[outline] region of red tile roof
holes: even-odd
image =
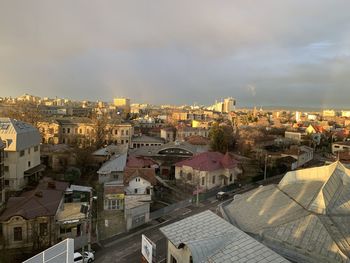
[[[154,168],[126,168],[124,172],[124,186],[129,185],[129,182],[133,179],[137,177],[140,177],[146,180],[152,184],[153,185],[157,184],[156,183],[155,170]]]
[[[216,152],[205,152],[200,154],[199,154],[189,159],[179,162],[175,164],[177,167],[185,166],[189,166],[193,168],[194,169],[202,171],[212,171],[224,169],[231,169],[237,166],[238,162],[235,160],[227,153],[224,156],[222,153]]]
[[[127,162],[127,167],[132,168],[142,168],[151,167],[152,165],[156,165],[158,164],[154,161],[152,159],[143,157],[129,156]]]

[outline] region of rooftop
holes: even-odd
[[[6,208],[0,217],[0,221],[5,221],[9,220],[12,216],[21,216],[26,219],[31,219],[42,216],[54,216],[63,197],[65,191],[68,186],[68,183],[64,182],[55,181],[45,178],[37,187],[35,190],[29,191],[23,193],[18,197],[10,197],[7,203]]]
[[[206,211],[161,228],[159,229],[175,247],[179,248],[185,245],[190,249],[193,258],[193,262],[223,262],[227,263],[232,262],[289,262],[276,253],[215,214],[209,210]]]
[[[127,159],[127,153],[121,153],[123,154],[118,154],[114,155],[109,159],[111,160],[106,161],[102,166],[97,172],[99,174],[109,174],[112,172],[123,172],[125,168]]]
[[[243,194],[226,207],[226,211],[232,223],[236,225],[244,231],[256,236],[261,239],[263,243],[275,249],[291,260],[298,262],[302,261],[311,262],[350,262],[350,170],[340,163],[336,162],[331,165],[288,172],[278,185],[268,185]]]
[[[224,154],[217,152],[205,152],[194,156],[192,158],[176,163],[177,168],[178,167],[185,166],[189,166],[193,168],[194,169],[202,171],[213,171],[223,169],[231,169],[235,167],[236,167],[238,162],[232,158],[229,154],[229,153]]]

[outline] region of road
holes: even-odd
[[[199,207],[191,206],[187,208],[180,209],[169,214],[170,219],[162,223],[156,224],[138,232],[124,237],[107,244],[100,250],[96,252],[95,259],[95,263],[112,263],[110,262],[127,263],[140,262],[141,254],[141,234],[145,235],[157,245],[156,254],[157,262],[164,262],[166,258],[166,239],[160,231],[159,228],[166,225],[170,224],[185,218],[209,209],[215,212],[219,203],[217,200],[208,201],[201,203]]]

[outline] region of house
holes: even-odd
[[[175,128],[171,127],[167,127],[169,128],[162,128],[160,131],[161,138],[162,138],[167,142],[173,142],[175,139],[175,135],[176,133]]]
[[[112,144],[109,145],[105,147],[99,149],[92,153],[92,161],[94,165],[98,165],[99,167],[105,162],[110,159],[113,155],[119,154],[127,152],[128,148],[128,146],[126,145],[116,145],[112,143]]]
[[[294,170],[313,160],[314,155],[314,151],[312,148],[305,146],[295,146],[297,147],[292,147],[288,150],[283,152],[281,155],[283,157],[291,157],[295,160],[291,165],[291,169]]]
[[[306,129],[305,132],[308,134],[312,134],[323,133],[324,131],[323,127],[322,126],[310,124]]]
[[[126,168],[124,172],[124,175],[123,180],[125,188],[125,192],[127,195],[130,194],[143,194],[152,195],[152,190],[154,185],[156,185],[156,181],[155,170],[154,168]]]
[[[57,118],[44,121],[38,123],[38,126],[43,136],[43,142],[53,144],[74,144],[82,146],[82,147],[89,146],[96,142],[96,129],[98,129],[97,124],[93,122],[90,118],[84,117],[67,117],[65,118]],[[126,145],[131,146],[131,138],[133,134],[133,126],[129,123],[115,123],[111,121],[108,121],[103,128],[105,144],[110,144],[110,143]]]
[[[123,175],[124,170],[126,165],[127,157],[127,152],[123,152],[125,153],[116,154],[112,156],[109,160],[102,164],[101,168],[97,171],[99,179],[99,183],[109,182],[110,181],[119,180]]]
[[[143,135],[139,135],[141,136],[133,136],[131,142],[132,148],[138,148],[146,146],[161,146],[163,143],[164,145],[164,140],[161,138],[154,137]]]
[[[271,185],[263,186],[240,195],[224,208],[225,213],[230,222],[249,234],[259,239],[267,246],[293,262],[350,262],[350,190],[349,186],[350,178],[350,171],[341,162],[335,162],[329,165],[288,172],[283,178],[278,185]]]
[[[64,172],[68,167],[75,166],[76,164],[76,155],[73,148],[65,144],[42,144],[41,147],[41,158],[42,164],[43,164],[47,167],[51,168],[54,172]]]
[[[350,141],[346,141],[342,142],[336,142],[332,143],[332,152],[333,154],[337,154],[339,152],[349,152],[350,150]]]
[[[87,222],[87,215],[81,212],[82,205],[88,205],[88,202],[75,202],[73,203],[66,203],[62,204],[57,212],[56,219],[56,226],[58,229],[57,233],[58,240],[63,240],[67,238],[71,238],[74,239],[74,249],[76,250],[82,248],[87,242],[87,234],[88,229]]]
[[[285,138],[287,138],[298,143],[300,143],[302,140],[302,133],[298,132],[296,132],[286,131],[285,134]]]
[[[150,221],[150,208],[151,196],[147,194],[145,195],[126,195],[125,198],[125,206],[124,217],[126,225],[126,230],[128,231],[132,229],[142,225]]]
[[[2,240],[1,247],[8,249],[27,249],[30,251],[47,247],[54,244],[58,241],[59,235],[56,226],[56,215],[59,209],[62,205],[64,201],[64,194],[69,184],[65,182],[54,181],[45,177],[34,190],[23,192],[19,197],[10,197],[7,203],[6,208],[0,216],[0,221],[2,237],[0,239]]]
[[[242,172],[238,167],[237,161],[232,158],[229,153],[224,154],[217,152],[205,152],[194,156],[190,159],[179,162],[175,164],[175,178],[178,180],[182,180],[186,183],[194,186],[198,186],[204,191],[206,191],[216,187],[227,186],[225,185],[233,184],[238,175]]]
[[[200,136],[206,138],[210,137],[209,136],[209,129],[203,128],[197,127],[199,128],[189,127],[180,127],[177,129],[176,138],[176,139],[180,141],[184,141],[187,137],[194,136]]]
[[[289,262],[278,254],[239,229],[212,212],[208,210],[160,228],[160,231],[167,237],[167,263],[173,263],[204,262],[209,263],[227,262],[258,263],[263,262],[280,263]]]
[[[123,211],[124,209],[124,198],[125,198],[123,181],[113,181],[109,182],[105,182],[104,185],[104,210],[118,210]]]
[[[14,119],[6,118],[0,118],[0,139],[5,144],[4,170],[5,188],[10,191],[19,191],[32,182],[38,181],[41,175],[41,173],[45,168],[40,161],[40,147],[41,137],[39,131],[31,125]]]
[[[185,142],[174,141],[165,144],[161,146],[151,146],[134,149],[130,149],[129,152],[130,156],[142,157],[146,157],[150,158],[155,161],[159,164],[160,175],[167,179],[174,179],[175,163],[180,161],[191,157],[196,154],[207,151],[209,146],[205,145],[195,145]]]
[[[153,160],[150,158],[139,156],[129,156],[127,160],[127,162],[126,166],[129,168],[158,168],[158,163]]]

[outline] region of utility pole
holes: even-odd
[[[91,190],[90,197],[90,201],[88,215],[88,224],[89,222],[88,229],[88,252],[91,252],[91,240],[92,224],[92,207],[93,199],[92,192]]]
[[[267,175],[267,152],[265,155],[265,159],[264,174],[264,180],[266,183]]]

